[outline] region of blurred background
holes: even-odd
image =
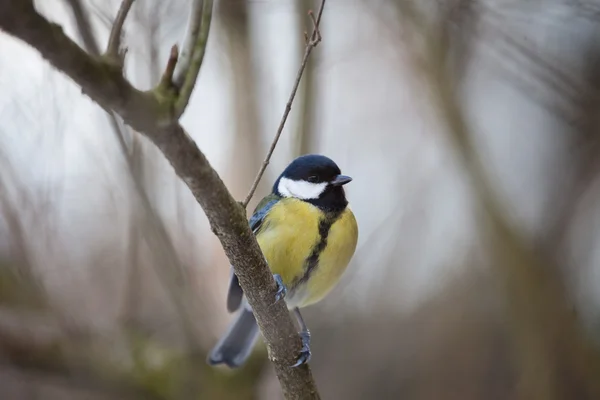
[[[359,247],[343,280],[325,301],[303,312],[312,333],[312,371],[323,399],[600,399],[600,270],[598,263],[600,180],[600,1],[551,0],[327,0],[322,21],[322,42],[312,53],[283,135],[249,208],[253,208],[285,166],[299,154],[322,153],[334,159],[353,180],[346,191],[360,227]],[[279,399],[283,397],[262,342],[246,366],[236,371],[204,366],[205,355],[232,319],[224,306],[230,266],[200,207],[156,148],[97,107],[79,88],[27,46],[4,34],[0,35],[0,373],[1,399]],[[319,0],[217,0],[200,78],[182,122],[237,199],[244,199],[274,137],[304,51],[304,32],[313,29],[306,11],[319,9]],[[150,89],[158,81],[172,45],[183,41],[190,1],[180,0],[137,0],[125,25],[126,75],[139,89]],[[37,0],[37,7],[91,53],[103,50],[120,2],[115,0]]]

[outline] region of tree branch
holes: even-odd
[[[135,0],[123,0],[120,7],[116,17],[115,21],[111,30],[106,51],[106,55],[116,60],[121,60],[120,50],[121,38],[123,27],[128,14]]]
[[[306,45],[304,55],[299,69],[297,73],[294,85],[284,111],[283,115],[276,133],[265,159],[260,168],[248,194],[242,203],[243,207],[246,207],[252,198],[268,165],[283,130],[289,114],[304,71],[306,67],[308,59],[312,51],[318,44],[321,40],[321,36],[319,27],[325,3],[326,0],[322,0],[316,21],[313,14],[310,10],[309,15],[313,21],[313,31],[309,38],[306,34]]]
[[[181,116],[185,110],[188,104],[197,80],[204,56],[212,18],[213,4],[213,0],[193,0],[191,16],[188,33],[186,39],[180,61],[175,70],[173,83],[179,90],[179,96],[175,106],[175,114],[177,118]]]
[[[284,302],[274,303],[276,286],[268,266],[246,219],[245,211],[233,198],[214,169],[192,139],[185,131],[171,112],[175,99],[158,89],[147,92],[138,91],[122,75],[120,70],[101,58],[91,56],[65,35],[61,27],[48,21],[36,11],[31,0],[14,1],[10,0],[0,0],[0,29],[32,46],[54,67],[63,72],[82,88],[83,92],[105,109],[114,111],[131,127],[144,135],[158,147],[170,163],[178,176],[183,180],[207,215],[212,230],[219,239],[230,262],[233,266],[249,303],[254,312],[282,387],[286,399],[318,399],[319,397],[310,369],[307,365],[291,368],[301,348],[301,341]]]

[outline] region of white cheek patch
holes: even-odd
[[[317,199],[323,193],[327,186],[327,182],[317,183],[313,183],[301,180],[293,180],[283,177],[279,180],[278,190],[281,195],[285,197],[292,197],[304,200]]]

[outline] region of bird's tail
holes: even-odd
[[[235,368],[241,366],[246,360],[250,354],[258,337],[259,330],[253,313],[245,307],[240,307],[242,308],[239,314],[219,341],[215,346],[210,353],[207,361],[210,365],[225,364],[231,368]]]

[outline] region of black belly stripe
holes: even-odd
[[[341,216],[341,212],[337,212],[335,213],[328,213],[320,220],[318,230],[319,228],[319,233],[320,239],[313,248],[309,257],[305,260],[304,269],[304,274],[292,285],[294,288],[306,283],[310,278],[312,274],[319,264],[319,257],[327,245],[328,237],[331,227],[335,222]]]

